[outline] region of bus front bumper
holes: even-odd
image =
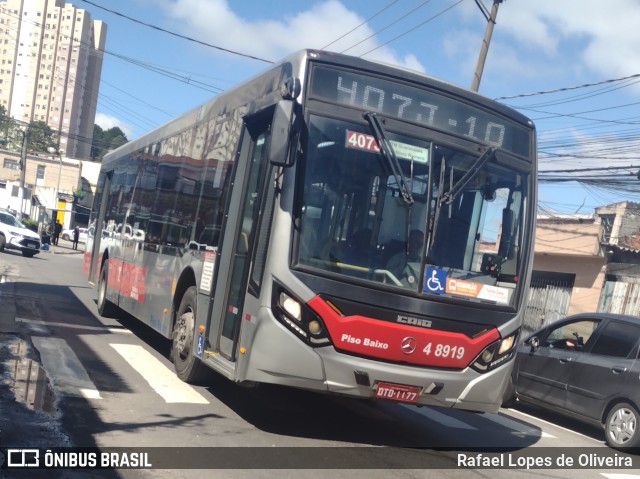
[[[419,388],[420,393],[414,402],[418,405],[447,407],[482,412],[497,412],[501,405],[504,388],[512,369],[513,361],[508,361],[491,371],[481,374],[468,367],[460,370],[396,364],[340,353],[332,346],[310,348],[277,321],[271,318],[258,322],[255,328],[262,331],[254,336],[254,342],[240,362],[244,363],[236,380],[263,382],[362,398],[376,398],[376,388],[381,383]]]

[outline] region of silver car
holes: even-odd
[[[535,404],[581,421],[603,426],[608,446],[618,449],[638,448],[640,443],[640,363],[638,359],[640,344],[640,318],[636,316],[593,313],[574,315],[553,323],[531,335],[518,347],[511,382],[505,394],[503,405],[508,406],[513,404],[515,399]]]

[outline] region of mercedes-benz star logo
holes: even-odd
[[[411,354],[415,351],[417,344],[417,342],[415,338],[411,337],[406,337],[402,340],[401,345],[401,351],[406,354]]]

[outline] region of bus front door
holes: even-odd
[[[268,123],[263,123],[261,128],[249,127],[245,128],[233,192],[241,191],[241,197],[231,200],[229,218],[236,217],[237,224],[227,223],[233,230],[233,234],[229,231],[225,232],[226,240],[232,241],[230,263],[224,269],[227,274],[219,274],[217,281],[218,285],[214,299],[214,312],[221,320],[218,332],[218,349],[221,355],[228,360],[235,361],[243,308],[246,294],[253,241],[262,198],[263,187],[266,173],[269,169],[269,164],[266,158],[266,147]],[[239,206],[238,215],[233,213],[234,204]],[[247,168],[241,168],[244,159]],[[219,291],[224,297],[217,297]],[[223,244],[223,254],[227,247]]]

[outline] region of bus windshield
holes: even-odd
[[[506,154],[496,155],[493,148],[474,155],[422,139],[384,130],[385,141],[393,151],[393,164],[379,150],[375,132],[368,125],[311,115],[305,149],[303,189],[298,209],[300,219],[297,263],[300,268],[309,268],[350,281],[364,281],[385,287],[403,290],[408,294],[429,295],[475,301],[502,306],[513,305],[522,259],[520,255],[528,173],[508,166]]]

